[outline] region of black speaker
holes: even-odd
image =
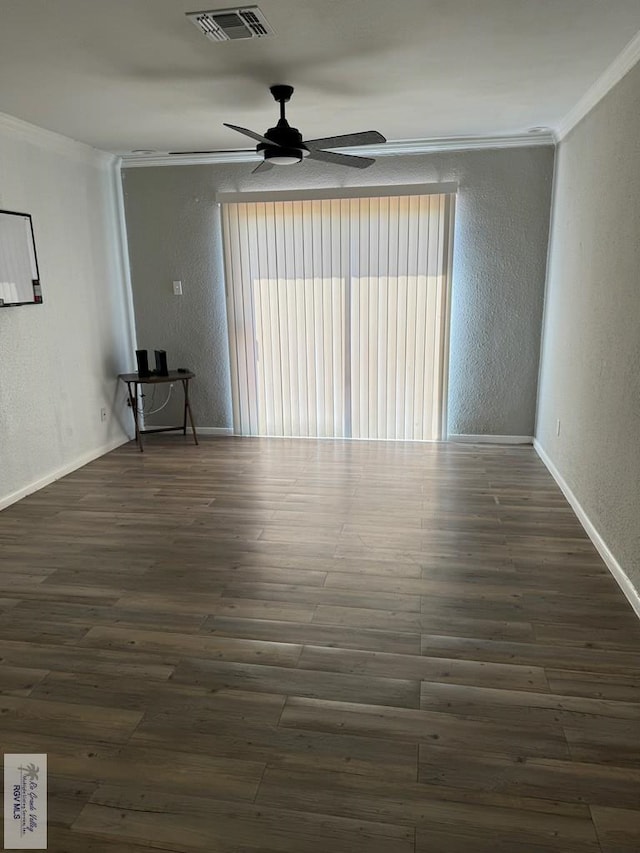
[[[155,350],[156,375],[163,376],[168,376],[168,372],[166,351],[162,350]]]
[[[138,371],[138,377],[148,377],[150,374],[148,362],[148,354],[147,350],[136,350],[136,355]]]

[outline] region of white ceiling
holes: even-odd
[[[212,44],[186,19],[184,12],[231,6],[224,0],[115,0],[0,0],[0,111],[109,151],[249,148],[251,141],[221,126],[224,120],[262,132],[275,123],[277,108],[266,87],[281,81],[297,87],[288,116],[307,138],[375,128],[392,140],[523,133],[533,126],[556,126],[640,29],[639,0],[260,0],[259,5],[278,35],[266,39]]]

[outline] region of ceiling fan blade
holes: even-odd
[[[223,123],[223,125],[257,141],[275,147],[283,147],[276,143],[266,137],[247,129],[227,123]]]
[[[234,153],[238,153],[242,151],[242,149],[226,149],[224,150],[219,149],[215,150],[210,150],[188,151],[169,151],[168,154],[171,155],[200,155],[217,154]]]
[[[313,149],[338,148],[385,143],[387,139],[380,133],[374,130],[310,140],[305,140],[305,144],[308,148]]]
[[[266,160],[265,160],[260,163],[252,170],[251,174],[268,171],[274,168],[273,164]]]
[[[351,155],[347,155],[339,153],[321,150],[310,149],[308,158],[325,162],[359,168],[367,168],[375,163],[375,159]]]

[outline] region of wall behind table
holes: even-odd
[[[0,309],[0,509],[48,481],[127,440],[130,418],[115,376],[131,366],[130,324],[119,249],[115,173],[111,158],[70,140],[0,116],[0,208],[32,213],[44,304]],[[108,408],[107,420],[102,423],[99,410]]]
[[[311,163],[251,177],[252,164],[130,168],[122,170],[138,344],[145,349],[166,348],[172,366],[188,366],[197,372],[192,398],[198,424],[209,427],[232,427],[222,254],[218,226],[219,212],[214,202],[216,192],[226,192],[445,182],[459,182],[454,259],[449,400],[449,433],[533,436],[554,154],[553,147],[532,147],[380,158],[366,173]],[[170,406],[151,421],[164,424],[180,414]],[[183,281],[184,296],[174,298],[170,285],[175,278]]]

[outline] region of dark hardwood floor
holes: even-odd
[[[637,853],[640,849],[640,624],[533,449],[364,442],[238,439],[203,440],[199,447],[176,437],[149,439],[144,456],[129,444],[0,513],[0,731],[3,752],[49,753],[49,850],[58,853],[141,853],[153,850],[231,853]]]

